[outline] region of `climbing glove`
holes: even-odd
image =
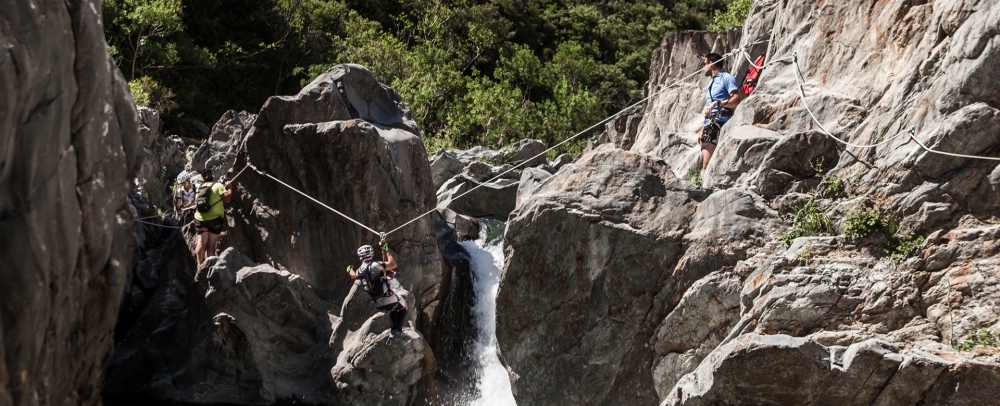
[[[380,247],[383,252],[387,252],[389,251],[389,247],[387,242],[383,241],[380,243]]]
[[[346,269],[346,271],[348,274],[352,272],[354,269],[352,265],[348,265]]]

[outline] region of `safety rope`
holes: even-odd
[[[902,131],[878,143],[866,145],[850,143],[835,136],[828,131],[819,121],[806,101],[803,85],[804,79],[800,79],[801,71],[797,61],[797,53],[792,55],[796,81],[798,85],[799,95],[806,110],[813,121],[824,133],[837,141],[849,146],[864,148],[874,148],[887,143],[894,139],[903,135],[908,135],[910,139],[927,152],[947,156],[971,159],[976,159],[1000,161],[1000,157],[992,157],[960,154],[941,151],[929,148],[918,140],[915,136],[915,131],[912,127],[907,131]],[[856,133],[861,129],[860,128],[854,132]]]
[[[804,79],[800,79],[801,71],[797,59],[797,53],[793,53],[791,57],[794,68],[794,75],[797,83],[797,87],[802,103],[811,119],[819,127],[822,132],[837,141],[848,146],[860,148],[875,148],[885,144],[900,136],[906,134],[906,132],[900,132],[877,143],[873,144],[858,144],[849,142],[839,138],[826,129],[813,112],[806,100],[804,88]],[[861,127],[858,127],[853,134],[857,134]],[[912,127],[909,132],[911,135],[913,131]]]
[[[164,228],[168,228],[179,229],[184,227],[182,226],[173,226],[149,222],[137,219],[136,222],[139,223],[151,225],[160,227]]]
[[[602,120],[538,154],[529,158],[514,166],[498,174],[492,178],[484,182],[477,182],[477,185],[461,194],[450,199],[449,203],[462,197],[500,178],[504,175],[532,161],[536,158],[542,156],[564,144],[588,132],[609,121],[617,118],[625,112],[641,104],[662,92],[675,86],[693,77],[702,73],[703,69],[699,69],[691,74],[679,79],[642,99],[624,108],[618,112]],[[386,233],[387,236],[434,212],[447,206],[446,204],[439,204],[432,209],[397,227]],[[742,52],[742,49],[736,49],[724,55],[718,60],[711,63],[716,63],[725,60],[737,52]],[[755,45],[762,42],[761,40],[747,46]]]
[[[929,148],[915,138],[915,137],[911,132],[910,138],[919,146],[923,149],[928,152],[947,156],[963,158],[974,159],[978,159],[1000,161],[1000,158],[996,157],[977,156],[945,152],[936,150]]]
[[[762,65],[756,65],[751,59],[745,48],[764,42],[760,40],[729,52],[713,63],[722,61],[737,53],[742,54],[752,66],[762,69],[776,63],[790,61],[794,64],[794,72],[800,97],[805,108],[811,118],[822,132],[839,142],[849,146],[861,148],[873,148],[883,145],[904,134],[908,134],[920,147],[929,152],[950,156],[974,159],[1000,160],[1000,158],[975,156],[951,153],[933,150],[920,143],[915,137],[912,128],[908,133],[900,132],[893,136],[875,144],[860,144],[852,143],[835,136],[822,125],[806,101],[804,85],[797,59],[797,53],[787,57],[772,60]],[[450,199],[448,203],[455,201],[521,167],[528,163],[618,117],[624,113],[663,92],[703,72],[699,69],[654,92],[614,114],[571,136],[540,153],[533,156],[483,182],[477,182],[476,186]],[[235,180],[248,168],[280,184],[376,235],[383,241],[389,235],[440,209],[445,208],[448,204],[438,204],[432,209],[419,215],[388,232],[383,233],[373,229],[282,181],[258,168],[251,163],[248,156],[246,166],[234,177],[230,181]]]
[[[252,164],[247,155],[247,166],[259,174],[269,178],[282,185],[309,199],[323,207],[335,213],[369,231],[377,235],[382,236],[383,234],[367,226],[356,220],[316,199],[273,176],[261,170]]]

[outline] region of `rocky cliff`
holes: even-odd
[[[126,197],[140,161],[140,142],[137,113],[124,80],[108,54],[100,18],[101,2],[96,1],[42,2],[4,1],[0,7],[0,122],[0,322],[0,405],[69,404],[99,404],[105,366],[112,349],[112,334],[132,245],[132,218]]]
[[[724,128],[718,151],[702,177],[706,190],[685,181],[697,164],[696,138],[706,79],[696,78],[656,95],[636,117],[639,125],[542,182],[527,199],[519,199],[506,231],[507,259],[497,304],[497,338],[520,404],[543,404],[569,398],[571,403],[684,404],[994,404],[1000,371],[996,348],[988,345],[998,322],[998,250],[997,161],[941,155],[921,148],[999,158],[997,70],[1000,4],[986,1],[855,1],[756,2],[742,32],[669,34],[654,57],[648,93],[701,67],[697,54],[743,47],[754,57],[765,49],[771,59],[790,57],[765,69],[759,87]],[[729,65],[738,77],[748,62],[731,60]],[[804,78],[804,102],[794,75]]]
[[[343,272],[346,265],[357,265],[356,247],[377,242],[379,236],[291,190],[296,189],[377,230],[388,231],[433,208],[436,203],[428,158],[407,104],[362,66],[339,64],[317,78],[296,95],[271,97],[257,115],[229,112],[215,125],[211,138],[193,155],[192,167],[210,166],[234,179],[235,195],[227,211],[228,226],[219,245],[226,251],[196,268],[191,261],[194,234],[191,224],[155,235],[133,267],[131,293],[121,317],[106,393],[116,400],[143,398],[203,403],[270,404],[279,401],[337,404],[408,404],[435,394],[437,362],[434,354],[451,344],[435,333],[461,323],[462,300],[448,297],[453,278],[468,277],[468,268],[460,268],[461,248],[450,243],[474,227],[452,213],[428,215],[388,236],[388,242],[401,267],[393,289],[406,295],[410,310],[404,339],[388,340],[388,318],[374,308],[369,297]],[[447,359],[445,366],[455,373],[461,360]],[[457,260],[443,263],[442,249]],[[446,298],[453,311],[441,309]]]

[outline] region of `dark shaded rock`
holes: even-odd
[[[206,141],[197,150],[191,158],[190,169],[199,173],[207,167],[213,168],[216,172],[216,176],[220,177],[230,171],[245,137],[251,128],[256,115],[244,111],[238,112],[229,109],[212,128],[211,134]],[[236,176],[235,172],[229,176]]]
[[[796,134],[779,140],[773,145],[764,157],[762,162],[755,172],[749,176],[747,181],[755,191],[766,198],[772,198],[785,191],[791,183],[813,177],[822,170],[836,166],[839,156],[838,143],[828,136],[818,132]]]
[[[551,162],[549,166],[552,170],[551,172],[553,173],[563,167],[573,162],[574,161],[572,156],[566,153],[564,153],[556,157],[555,161]]]
[[[438,212],[441,221],[444,221],[445,225],[454,232],[454,236],[450,238],[460,242],[479,238],[482,225],[479,219],[474,218],[462,215],[448,209],[439,209]],[[441,231],[438,231],[439,247],[441,243]],[[436,229],[441,229],[437,224]]]
[[[491,160],[497,164],[505,164],[518,165],[524,163],[523,167],[531,167],[541,165],[546,163],[545,155],[537,156],[546,150],[545,144],[541,140],[531,139],[522,139],[506,147],[502,150]]]
[[[475,317],[472,310],[476,303],[476,298],[469,252],[459,243],[462,239],[459,231],[453,227],[455,223],[465,217],[446,209],[438,212],[440,216],[436,225],[438,245],[445,263],[449,269],[447,294],[439,306],[436,302],[434,306],[441,313],[434,337],[429,337],[436,354],[441,354],[437,359],[437,375],[446,388],[445,393],[458,399],[475,391],[476,376],[475,371],[478,366],[477,357],[472,353],[478,334]]]
[[[112,333],[132,249],[132,219],[127,199],[129,183],[139,169],[142,147],[136,110],[124,79],[109,55],[101,21],[101,3],[95,0],[52,3],[5,1],[0,7],[0,116],[0,259],[0,375],[0,405],[71,404],[99,404],[104,368],[112,347]]]

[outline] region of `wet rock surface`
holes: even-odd
[[[6,2],[0,9],[0,104],[0,270],[0,398],[0,405],[65,404],[99,404],[105,364],[112,348],[112,335],[132,247],[131,222],[135,217],[128,205],[129,183],[139,169],[143,145],[135,106],[123,77],[109,55],[100,18],[100,1],[75,1],[63,3]]]

